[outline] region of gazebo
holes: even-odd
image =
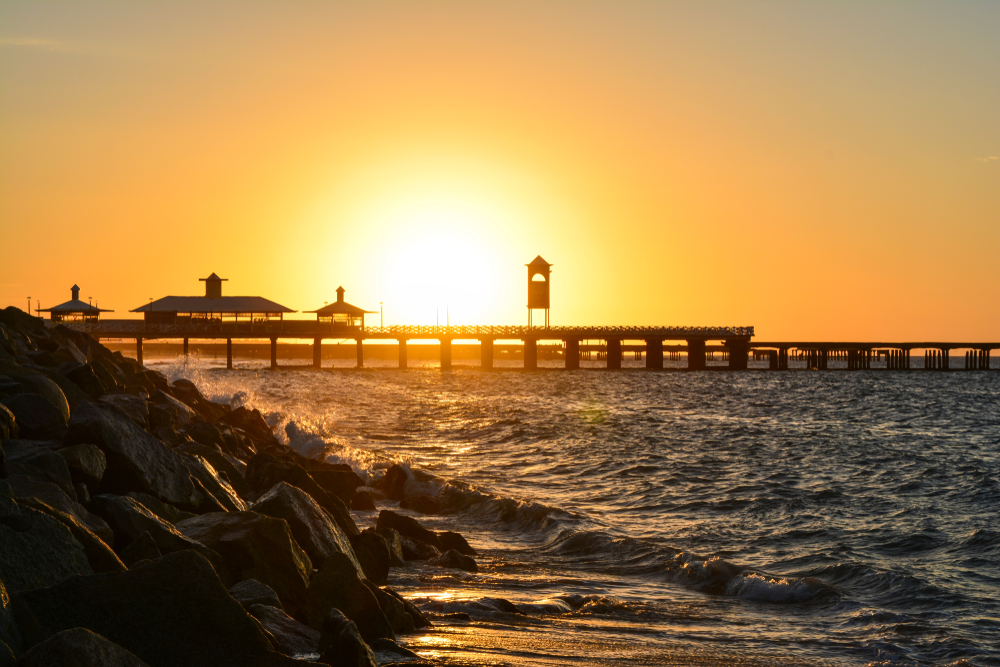
[[[114,312],[110,310],[101,309],[79,300],[80,287],[75,283],[71,289],[71,300],[50,308],[40,310],[39,312],[49,312],[51,320],[57,322],[70,321],[97,322],[101,312]]]
[[[348,303],[344,301],[345,288],[337,287],[337,301],[314,311],[303,311],[317,314],[317,322],[329,324],[331,329],[338,330],[357,329],[364,330],[364,314],[373,314],[378,311],[366,311],[361,308]]]
[[[213,273],[207,278],[199,280],[206,282],[206,296],[167,296],[129,311],[144,314],[145,322],[153,324],[179,324],[186,323],[199,324],[220,323],[226,320],[235,322],[241,320],[250,323],[266,322],[273,319],[282,320],[283,314],[297,312],[260,296],[221,296],[221,282],[226,281]]]

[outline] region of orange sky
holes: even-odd
[[[385,303],[386,323],[433,323],[438,303],[454,323],[525,323],[525,264],[538,253],[554,264],[552,324],[755,325],[758,339],[999,339],[1000,272],[1000,3],[583,2],[283,3],[49,3],[0,3],[0,306],[25,305],[28,294],[46,307],[65,301],[74,282],[120,317],[154,297],[203,293],[199,279],[214,271],[228,279],[224,294],[259,294],[298,310],[318,309],[343,284],[349,301],[372,310]]]

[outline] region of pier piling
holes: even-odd
[[[663,368],[663,341],[658,339],[648,339],[646,342],[646,352],[645,367],[648,369],[654,369],[658,370]]]
[[[364,367],[363,339],[359,338],[356,341],[356,367],[360,369]]]
[[[704,340],[687,340],[688,356],[688,370],[704,370],[706,367],[706,345]]]
[[[227,366],[228,371],[233,369],[233,354],[232,339],[227,337],[226,342]]]
[[[567,339],[565,342],[565,346],[564,365],[567,370],[574,370],[580,368],[580,362],[579,339]]]
[[[538,366],[538,351],[537,340],[533,339],[524,339],[523,362],[523,368],[529,370],[535,370]]]
[[[143,340],[141,337],[136,337],[136,350],[137,360],[140,365],[143,364],[143,346],[142,348]]]
[[[407,369],[408,362],[407,357],[407,339],[398,339],[398,368],[402,370]]]
[[[607,351],[607,361],[606,366],[608,369],[617,370],[622,368],[622,344],[620,339],[609,339],[606,341]]]
[[[322,350],[322,338],[315,338],[313,345],[313,366],[317,369],[321,368]]]
[[[183,337],[183,354],[185,357],[189,355],[189,338],[185,337],[184,339]]]
[[[481,370],[493,370],[494,350],[494,339],[483,339],[480,341],[481,345],[480,351],[481,353]]]
[[[452,339],[447,338],[445,339],[440,339],[440,369],[443,371],[450,371],[452,368]]]
[[[273,336],[270,340],[270,368],[275,371],[278,367],[277,360],[277,338]]]

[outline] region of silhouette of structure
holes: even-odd
[[[51,322],[72,322],[76,321],[89,322],[98,322],[101,312],[113,312],[112,310],[100,309],[84,302],[79,299],[80,287],[75,284],[71,288],[71,300],[50,308],[37,310],[40,312],[49,312]]]
[[[323,332],[346,337],[354,334],[357,347],[357,364],[359,368],[363,366],[363,338],[355,335],[364,332],[364,314],[373,314],[378,311],[367,311],[344,301],[345,289],[341,286],[336,289],[337,298],[335,302],[313,311],[304,311],[317,314],[317,332]],[[314,338],[313,365],[317,368],[321,368],[322,350],[322,336],[318,336]]]
[[[528,273],[527,277],[528,281],[528,326],[531,327],[533,310],[540,309],[544,311],[544,325],[547,329],[550,324],[549,318],[550,300],[550,283],[551,265],[539,255],[527,265]]]

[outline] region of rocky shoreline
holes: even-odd
[[[389,570],[418,559],[440,567],[476,571],[475,551],[460,533],[428,531],[416,518],[387,508],[378,513],[375,525],[359,529],[350,510],[376,511],[376,499],[416,514],[438,512],[435,497],[406,495],[407,470],[394,465],[369,486],[350,466],[311,459],[280,443],[259,411],[212,403],[188,380],[173,381],[67,327],[45,328],[41,321],[9,306],[0,317],[0,667],[66,664],[89,666],[267,666],[315,664],[363,666],[432,664],[394,642],[397,637],[431,625],[423,613],[388,586]]]

